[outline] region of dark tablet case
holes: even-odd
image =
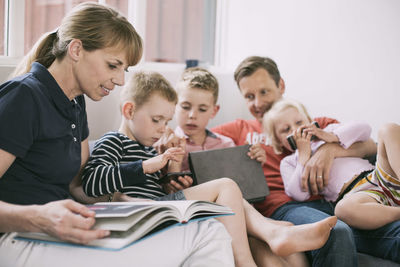
[[[250,202],[256,202],[264,200],[269,193],[269,189],[265,178],[261,164],[257,161],[250,158],[247,154],[249,150],[250,145],[244,145],[229,148],[217,149],[203,151],[189,152],[189,165],[193,176],[194,184],[199,184],[219,178],[226,177],[230,178],[238,184],[242,192],[244,198]]]

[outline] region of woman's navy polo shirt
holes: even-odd
[[[0,180],[0,200],[17,204],[43,204],[48,202],[67,198],[69,194],[69,184],[79,170],[81,162],[81,142],[87,138],[89,133],[85,108],[85,101],[83,96],[76,97],[73,101],[69,100],[47,69],[39,63],[33,63],[30,72],[5,83],[0,86],[0,148],[16,156],[16,159]]]

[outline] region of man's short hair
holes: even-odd
[[[236,69],[234,74],[234,78],[238,86],[241,79],[248,76],[252,75],[255,71],[261,68],[265,69],[269,74],[279,88],[279,83],[281,79],[280,73],[277,64],[270,58],[266,57],[254,56],[250,56],[241,62]]]

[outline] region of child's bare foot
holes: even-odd
[[[294,224],[288,221],[284,221],[274,220],[273,223],[278,225],[285,226],[294,226]]]
[[[272,230],[267,238],[267,242],[274,253],[279,256],[287,256],[293,253],[312,250],[321,248],[325,244],[329,237],[331,229],[336,225],[337,219],[335,215],[314,223],[292,226],[282,226],[277,225],[276,229]]]

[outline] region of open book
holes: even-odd
[[[93,205],[88,205],[89,208],[96,212],[96,222],[94,226],[95,229],[101,229],[110,230],[111,234],[106,238],[94,240],[88,244],[88,246],[99,247],[111,249],[120,249],[152,233],[155,233],[169,226],[183,224],[195,220],[234,214],[230,208],[215,203],[204,201],[193,201],[186,200],[182,201],[155,201],[133,202],[111,202],[97,203]],[[18,238],[39,240],[57,242],[66,242],[43,233],[18,233]]]

